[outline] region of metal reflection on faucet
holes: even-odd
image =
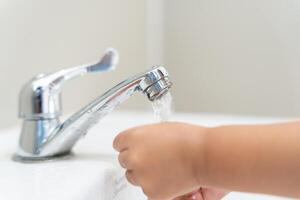
[[[115,50],[109,49],[101,60],[101,61],[95,64],[87,65],[59,71],[55,73],[47,75],[41,75],[34,78],[23,87],[20,94],[20,117],[24,119],[22,130],[19,141],[19,146],[16,155],[18,159],[22,161],[31,160],[41,160],[61,155],[68,154],[77,141],[95,124],[104,116],[109,113],[121,103],[128,99],[134,92],[140,92],[146,95],[150,101],[158,99],[168,91],[172,84],[169,80],[169,75],[165,68],[161,66],[156,66],[146,72],[138,74],[120,83],[103,94],[86,106],[74,114],[62,124],[59,119],[61,115],[61,86],[63,82],[71,78],[91,72],[106,71],[114,68],[118,60],[118,55]]]

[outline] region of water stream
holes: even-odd
[[[168,120],[173,112],[173,101],[172,96],[170,92],[168,92],[160,98],[152,102],[152,106],[154,113],[156,123],[157,122],[163,122]]]

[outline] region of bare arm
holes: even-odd
[[[207,184],[216,187],[226,188],[232,190],[265,193],[295,197],[300,198],[300,122],[289,123],[270,125],[256,125],[234,126],[225,126],[209,129],[205,139],[205,165],[205,170],[201,171],[199,179],[204,176]]]

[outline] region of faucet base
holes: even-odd
[[[15,154],[12,156],[12,160],[16,162],[24,163],[28,163],[28,164],[32,163],[47,162],[53,162],[59,160],[68,160],[74,156],[74,153],[70,151],[68,152],[64,152],[64,153],[52,156],[40,157],[23,157],[19,155]]]

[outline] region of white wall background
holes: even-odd
[[[92,0],[88,1],[54,0],[29,0],[25,1],[9,0],[0,0],[0,112],[0,127],[8,126],[17,123],[17,95],[22,84],[35,74],[42,72],[49,72],[99,59],[106,47],[114,47],[120,51],[120,65],[116,71],[105,74],[97,74],[80,78],[68,83],[63,90],[64,111],[69,112],[76,110],[123,79],[147,68],[153,64],[165,64],[170,72],[174,83],[173,92],[176,110],[190,112],[220,112],[244,114],[290,116],[300,115],[300,0],[226,0],[191,0],[187,1],[173,0],[149,0],[145,1],[133,0]],[[144,109],[149,107],[144,98],[138,95],[123,105],[124,109]]]
[[[196,0],[183,1],[178,0],[167,0],[165,7],[166,18],[165,43],[165,52],[166,64],[170,69],[174,85],[173,92],[177,110],[188,111],[220,112],[262,115],[300,116],[300,0],[294,0]]]

